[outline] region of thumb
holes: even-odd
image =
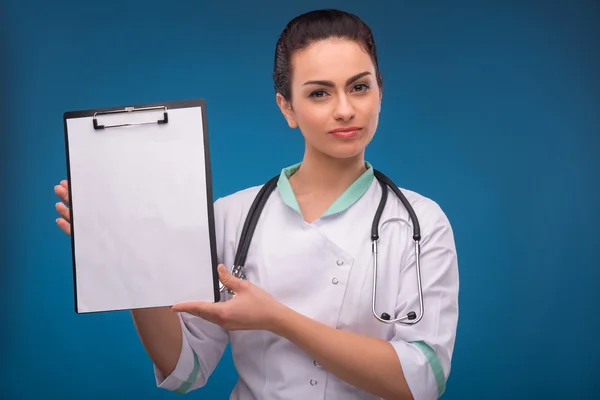
[[[241,280],[231,274],[223,264],[220,264],[218,268],[219,278],[225,287],[234,291],[240,288]]]

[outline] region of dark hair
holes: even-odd
[[[375,67],[378,85],[382,88],[382,79],[379,69],[376,48],[373,36],[370,27],[354,14],[334,9],[324,9],[307,12],[296,17],[289,22],[281,34],[276,45],[273,78],[276,93],[280,93],[289,102],[291,97],[291,57],[294,51],[300,50],[317,41],[332,38],[339,38],[353,40],[362,45],[365,50],[370,56]]]

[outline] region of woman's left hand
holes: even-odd
[[[265,291],[246,280],[239,279],[230,274],[223,265],[218,265],[219,278],[223,285],[232,290],[236,294],[233,298],[225,302],[212,303],[208,302],[188,302],[175,305],[171,308],[172,311],[189,313],[219,325],[228,330],[274,330],[280,315],[284,312],[285,307]]]

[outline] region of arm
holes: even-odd
[[[171,313],[168,307],[161,308],[141,309],[131,311],[138,334],[145,349],[158,370],[161,374],[168,375],[172,372],[176,365],[180,355],[182,346],[182,332],[179,321],[176,314]],[[66,234],[71,235],[71,227],[69,210],[66,206],[70,204],[68,194],[68,181],[62,180],[59,185],[55,186],[55,192],[63,202],[56,203],[56,208],[60,215],[56,222],[59,226]]]
[[[176,366],[181,352],[182,344],[182,331],[179,319],[177,314],[171,312],[169,307],[161,307],[157,308],[133,310],[131,312],[141,342],[152,361],[160,373],[165,376],[170,375]]]
[[[158,307],[154,308],[130,310],[139,337],[154,366],[156,382],[158,386],[163,388],[181,393],[185,393],[206,383],[208,377],[219,361],[228,342],[228,333],[221,328],[204,320],[184,314],[171,313],[170,307]],[[68,192],[68,182],[64,179],[54,190],[63,202],[57,203],[56,207],[61,217],[55,221],[66,234],[71,235],[70,213],[67,207],[69,203]],[[220,251],[223,246],[223,234],[222,218],[217,218],[217,247]],[[220,203],[218,199],[215,203],[216,216],[220,215]],[[217,257],[223,258],[222,250]]]
[[[199,316],[229,330],[267,330],[284,337],[309,354],[331,372],[351,385],[380,396],[393,399],[435,400],[442,394],[449,374],[458,318],[458,266],[452,230],[445,216],[436,204],[428,203],[424,210],[416,210],[421,217],[422,245],[421,259],[425,314],[419,323],[411,326],[393,325],[387,340],[371,338],[329,327],[297,313],[277,301],[265,291],[247,281],[233,277],[222,265],[219,269],[220,278],[224,285],[235,292],[235,298],[218,304],[199,302],[182,303],[172,307],[172,311],[187,312]],[[415,276],[416,260],[412,256],[402,267],[395,310],[395,314],[404,314],[419,307]]]
[[[423,319],[414,326],[395,325],[390,341],[363,336],[329,327],[284,307],[279,308],[273,324],[273,331],[298,346],[333,374],[352,385],[386,399],[436,399],[443,393],[450,370],[451,357],[455,339],[458,315],[458,266],[453,234],[450,224],[442,210],[434,203],[429,203],[419,211],[423,233],[421,261],[425,313]],[[416,279],[416,260],[412,256],[403,267],[396,309],[396,314],[404,314],[410,310],[419,311]]]
[[[385,340],[363,336],[349,332],[342,331],[317,322],[294,311],[286,308],[280,312],[274,325],[273,332],[289,340],[312,357],[326,369],[341,379],[361,389],[386,399],[412,399],[411,393],[403,376],[403,372],[396,353],[392,345]]]
[[[176,313],[169,310],[168,313],[177,320],[179,326],[180,340],[167,337],[167,332],[163,330],[152,334],[153,326],[157,330],[157,320],[152,321],[148,320],[148,330],[146,338],[149,342],[155,340],[147,346],[149,355],[153,359],[156,383],[158,387],[181,394],[190,392],[205,385],[219,362],[229,341],[228,332],[219,326],[200,318],[184,313]],[[165,342],[160,342],[160,337],[165,338]],[[139,337],[144,341],[142,333]]]
[[[173,312],[170,307],[162,307],[157,309],[133,311],[134,319],[141,340],[154,364],[155,378],[158,387],[182,394],[204,386],[207,382],[209,377],[219,362],[229,341],[229,334],[225,329],[208,321],[186,313]],[[223,260],[224,234],[222,202],[219,198],[214,204],[218,260]]]
[[[154,365],[156,382],[159,387],[179,393],[185,393],[205,385],[210,375],[220,360],[228,342],[228,333],[220,327],[202,319],[185,314],[173,313],[168,306],[148,309],[140,309],[131,311],[138,334],[143,345]]]

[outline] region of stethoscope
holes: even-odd
[[[372,311],[376,319],[385,323],[397,323],[407,325],[417,324],[422,318],[424,312],[420,260],[420,242],[421,238],[419,221],[413,208],[398,187],[388,177],[375,169],[374,174],[382,188],[382,195],[372,223],[371,236],[373,260],[373,286]],[[418,316],[413,310],[400,317],[394,319],[387,313],[378,314],[376,310],[377,286],[379,223],[387,201],[388,187],[393,191],[403,204],[407,211],[413,224],[413,236],[420,311]],[[231,274],[240,279],[248,279],[243,271],[251,241],[261,213],[270,195],[277,185],[279,175],[274,177],[264,184],[251,205],[244,223]],[[227,288],[220,282],[220,291],[222,292]],[[231,290],[227,289],[228,293],[235,295]]]

